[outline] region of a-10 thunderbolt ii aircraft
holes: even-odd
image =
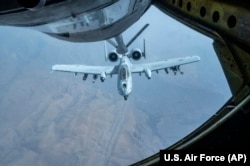
[[[163,69],[168,73],[168,69],[172,70],[175,74],[178,72],[182,74],[184,73],[180,71],[180,65],[188,64],[189,63],[196,62],[200,60],[200,56],[189,56],[180,58],[170,59],[162,61],[155,62],[142,64],[131,64],[130,57],[134,60],[138,60],[142,57],[146,58],[145,41],[144,39],[144,47],[143,51],[138,48],[135,48],[129,51],[128,52],[128,48],[139,35],[147,28],[149,24],[146,24],[126,45],[123,40],[122,35],[115,36],[115,41],[111,40],[112,39],[107,40],[110,44],[116,48],[116,49],[107,54],[106,47],[106,41],[105,44],[105,52],[106,58],[113,62],[117,62],[119,58],[119,64],[114,66],[90,66],[74,64],[72,65],[65,65],[61,64],[52,66],[52,70],[54,71],[71,72],[76,74],[81,72],[83,75],[83,80],[86,80],[89,74],[93,75],[93,84],[99,76],[103,83],[107,75],[113,75],[118,74],[117,81],[117,86],[119,94],[123,96],[126,101],[132,90],[133,85],[132,80],[132,73],[145,73],[148,79],[150,79],[153,71],[159,72],[157,71]]]

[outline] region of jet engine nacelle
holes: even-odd
[[[143,55],[143,53],[140,49],[136,48],[132,50],[131,53],[130,58],[131,56],[133,60],[139,60]]]
[[[115,51],[111,51],[108,56],[109,60],[112,62],[116,62],[118,59],[119,58],[117,53]]]
[[[39,9],[45,6],[47,0],[17,0],[19,4],[23,7],[28,9],[33,10]]]

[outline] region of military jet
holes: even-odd
[[[145,39],[144,42],[144,46],[143,51],[138,48],[134,48],[128,51],[128,47],[132,44],[141,33],[147,28],[149,24],[147,24],[126,44],[124,43],[123,38],[121,34],[115,37],[115,41],[110,39],[106,40],[116,49],[107,54],[106,43],[104,45],[106,54],[105,52],[106,59],[108,59],[112,62],[117,62],[119,59],[119,64],[112,66],[89,66],[77,64],[69,65],[60,64],[52,66],[52,70],[54,71],[69,72],[77,74],[78,73],[83,73],[83,80],[86,80],[89,74],[93,75],[93,84],[97,80],[98,76],[103,83],[106,78],[106,76],[111,75],[118,75],[117,80],[117,86],[119,94],[124,97],[125,101],[133,90],[132,74],[137,73],[142,74],[140,73],[145,73],[146,77],[150,79],[153,71],[165,70],[166,73],[168,73],[168,69],[172,70],[175,75],[178,71],[182,74],[184,73],[180,71],[180,65],[188,64],[189,63],[196,62],[200,60],[200,56],[190,56],[179,58],[172,59],[168,59],[163,61],[154,62],[142,64],[132,64],[130,60],[131,58],[134,60],[138,60],[142,57],[146,58],[146,52]]]

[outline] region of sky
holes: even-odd
[[[116,76],[106,79],[103,84],[98,80],[94,85],[90,78],[83,83],[81,74],[74,77],[74,74],[50,72],[53,64],[117,65],[116,63],[105,62],[104,49],[104,42],[80,43],[72,43],[58,40],[36,31],[27,29],[8,27],[0,27],[0,118],[0,165],[61,165],[127,165],[152,155],[173,144],[197,128],[216,112],[232,96],[212,45],[213,41],[201,34],[194,31],[162,13],[153,6],[143,15],[143,17],[122,34],[126,43],[144,24],[149,23],[150,25],[136,41],[129,48],[138,47],[142,49],[144,37],[146,41],[146,59],[131,63],[143,63],[193,55],[201,56],[201,61],[196,63],[186,65],[181,67],[184,75],[175,75],[170,72],[167,76],[163,70],[159,74],[153,73],[150,81],[145,76],[133,75],[133,91],[126,102],[118,93],[116,85]],[[113,49],[111,45],[107,49]]]

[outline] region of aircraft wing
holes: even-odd
[[[97,75],[105,74],[106,75],[117,74],[117,66],[94,66],[78,65],[54,65],[53,67],[52,65],[52,70],[55,71],[67,72],[78,73],[90,74]]]
[[[165,69],[169,68],[186,64],[196,62],[200,60],[200,57],[198,56],[187,56],[189,57],[177,58],[173,59],[169,59],[164,61],[155,62],[143,64],[136,64],[131,66],[132,73],[139,73],[144,72],[149,69],[150,71],[154,71],[158,70]]]

